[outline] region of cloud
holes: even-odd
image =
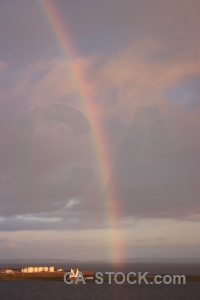
[[[137,44],[132,41],[111,56],[97,55],[89,57],[81,56],[74,58],[72,65],[79,66],[88,82],[92,96],[91,104],[98,108],[100,122],[99,126],[104,130],[104,144],[107,140],[107,151],[113,166],[118,163],[121,147],[131,126],[135,112],[139,106],[155,106],[159,109],[161,118],[175,149],[173,159],[170,155],[166,158],[155,157],[151,139],[141,145],[141,156],[133,162],[134,157],[130,147],[123,163],[123,167],[116,172],[118,183],[114,185],[120,203],[120,226],[133,227],[133,222],[125,222],[133,217],[142,218],[173,218],[186,219],[199,214],[198,206],[199,150],[199,142],[197,138],[200,111],[197,104],[194,110],[187,109],[195,101],[188,99],[187,107],[179,94],[178,101],[169,93],[179,89],[184,93],[182,85],[187,87],[187,83],[192,81],[200,75],[200,63],[196,56],[199,50],[197,44],[196,50],[182,49],[181,53],[172,50],[170,44],[157,37],[146,37],[140,39]],[[0,142],[4,150],[1,155],[3,179],[1,186],[1,216],[11,217],[1,221],[1,230],[46,229],[58,229],[103,228],[109,226],[109,222],[105,220],[105,202],[101,201],[102,192],[106,187],[100,188],[99,177],[99,170],[96,164],[96,159],[91,148],[91,139],[97,141],[94,131],[88,136],[80,137],[76,140],[67,126],[55,122],[43,124],[37,129],[33,136],[31,154],[33,169],[43,183],[55,185],[61,182],[71,174],[72,167],[76,164],[93,171],[93,177],[81,195],[77,195],[79,200],[69,198],[63,199],[52,197],[48,199],[28,195],[23,193],[23,187],[19,189],[16,182],[11,180],[12,171],[8,166],[11,160],[10,151],[14,134],[14,130],[20,119],[30,110],[39,106],[53,103],[66,104],[81,110],[84,98],[80,100],[77,96],[77,87],[72,83],[65,59],[55,58],[41,60],[29,65],[17,72],[16,76],[8,83],[4,87],[1,103],[1,119],[5,126],[0,129],[2,138]],[[36,215],[43,212],[44,216]],[[102,160],[102,164],[108,163]],[[199,99],[195,98],[196,104]],[[67,209],[71,211],[67,214]]]
[[[4,61],[0,61],[0,70],[1,72],[5,70],[7,69],[5,68],[7,68],[9,64],[8,63]]]
[[[44,222],[57,222],[61,220],[60,218],[52,218],[44,217],[29,215],[18,215],[16,218],[16,219],[21,220],[29,221]]]
[[[77,205],[82,201],[75,199],[70,199],[66,205],[65,204],[65,208],[71,208],[76,205]]]
[[[174,53],[168,56],[165,54],[171,51],[170,44],[154,38],[144,38],[136,44],[134,42],[111,57],[103,61],[99,66],[98,71],[91,72],[90,80],[93,82],[94,90],[94,94],[96,98],[101,103],[102,114],[108,114],[108,118],[114,115],[127,120],[127,115],[129,120],[133,115],[133,111],[140,105],[154,105],[162,107],[167,107],[171,103],[165,103],[165,100],[171,100],[166,98],[165,92],[175,88],[183,82],[191,80],[200,74],[200,60],[196,58],[200,45],[197,46],[195,51],[183,50],[179,53]],[[184,105],[184,100],[180,98],[179,105],[182,100]],[[157,59],[160,55],[164,59]]]

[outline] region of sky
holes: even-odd
[[[8,1],[1,0],[0,5],[0,224],[0,259],[27,258],[57,258],[79,260],[107,260],[117,263],[129,258],[133,260],[137,258],[153,260],[164,259],[200,260],[199,251],[200,209],[199,205],[200,153],[199,131],[200,127],[200,44],[199,35],[200,21],[199,16],[200,4],[198,0],[171,0],[167,1],[149,0],[111,0],[107,1],[77,0],[28,0]]]

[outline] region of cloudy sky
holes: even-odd
[[[128,258],[149,258],[153,260],[162,257],[169,260],[175,258],[200,259],[199,250],[200,209],[199,205],[200,153],[199,131],[200,127],[200,61],[199,18],[200,4],[199,0],[175,0],[171,1],[145,0],[111,0],[107,1],[77,0],[43,0],[33,1],[29,0],[7,1],[1,0],[0,5],[0,223],[0,259],[19,258],[58,258],[92,260],[102,259],[118,261]]]

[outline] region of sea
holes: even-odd
[[[81,282],[77,284],[67,285],[62,281],[43,281],[31,280],[29,281],[0,281],[0,299],[11,300],[38,300],[43,299],[54,300],[71,299],[96,300],[100,299],[104,300],[111,299],[116,299],[157,300],[200,300],[200,281],[188,282],[184,285],[153,285],[138,284],[132,285],[126,283],[119,285],[113,283],[110,285],[106,283],[99,285],[93,282],[87,282],[84,286]],[[200,264],[185,264],[181,263],[177,264],[149,263],[127,263],[120,266],[114,266],[110,264],[102,263],[76,263],[72,264],[60,263],[45,264],[48,265],[52,265],[58,268],[69,269],[72,267],[81,270],[108,272],[109,271],[128,273],[129,272],[148,272],[151,274],[171,274],[200,275]],[[1,264],[0,268],[21,268],[28,265],[23,263],[19,264]]]

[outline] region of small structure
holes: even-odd
[[[47,267],[43,267],[43,271],[46,272],[48,272],[49,268]]]
[[[57,272],[62,272],[64,270],[60,268],[61,269],[57,269]]]
[[[74,279],[76,279],[78,277],[79,271],[77,268],[75,273],[75,269],[74,271],[71,267],[69,278]]]
[[[28,267],[28,273],[33,273],[34,268],[32,267]]]
[[[21,272],[26,273],[28,272],[28,269],[27,268],[23,268],[22,270],[21,268]]]
[[[38,272],[38,267],[33,267],[33,272]]]
[[[55,270],[53,266],[49,267],[49,272],[54,272]]]
[[[6,269],[5,272],[7,274],[13,274],[14,272],[14,271],[10,269]]]
[[[43,272],[43,267],[38,267],[38,272]]]

